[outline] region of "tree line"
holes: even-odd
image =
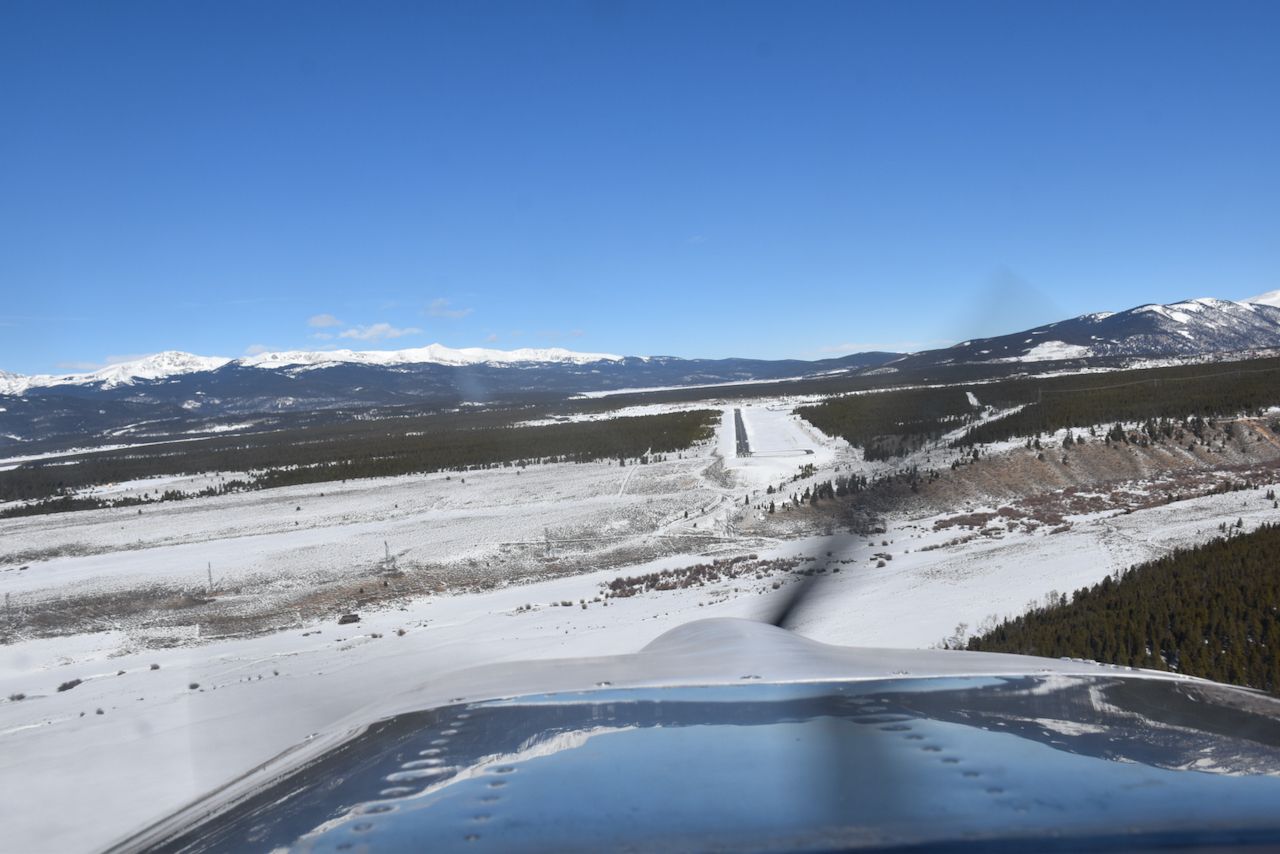
[[[866,459],[881,460],[903,456],[921,448],[926,442],[939,439],[944,433],[961,427],[971,419],[976,411],[963,390],[952,388],[916,388],[848,395],[830,399],[817,404],[798,408],[797,413],[824,433],[841,437],[856,447],[862,448]]]
[[[1052,432],[1062,428],[1084,428],[1094,425],[1126,422],[1172,421],[1189,426],[1193,418],[1200,420],[1246,414],[1259,415],[1268,407],[1280,403],[1280,360],[1268,359],[1231,365],[1211,364],[998,382],[976,388],[984,402],[1003,408],[1024,405],[1018,412],[973,427],[953,445],[960,447]]]
[[[967,642],[970,650],[1008,652],[1051,657],[1077,657],[1122,665],[1183,673],[1280,694],[1280,525],[1265,525],[1252,533],[1234,534],[1239,525],[1223,525],[1227,535],[1195,548],[1177,550],[1167,556],[1137,566],[1013,619]]]
[[[909,454],[951,432],[970,425],[950,446],[960,449],[1017,437],[1031,437],[1065,428],[1084,430],[1092,426],[1139,422],[1155,441],[1155,429],[1167,438],[1184,429],[1201,436],[1206,419],[1259,414],[1280,402],[1280,358],[1242,362],[1189,365],[1048,377],[1018,377],[962,386],[936,386],[850,394],[796,409],[799,414],[823,432],[842,438],[862,450],[867,460],[885,460]],[[986,409],[1020,409],[1007,415],[975,424]],[[974,406],[967,393],[972,392],[983,406]]]

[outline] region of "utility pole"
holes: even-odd
[[[213,585],[211,569],[211,562],[207,562],[208,591],[211,593],[213,589]]]

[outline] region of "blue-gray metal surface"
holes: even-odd
[[[904,847],[1121,848],[1196,843],[1212,846],[1280,843],[1280,729],[1276,700],[1199,681],[1168,681],[1128,675],[1039,674],[775,684],[745,678],[737,685],[610,689],[466,702],[382,719],[236,802],[189,810],[190,821],[125,843],[169,851],[451,851],[677,851],[681,850],[808,851]]]

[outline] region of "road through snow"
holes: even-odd
[[[795,415],[788,406],[760,404],[739,407],[751,456],[739,456],[737,452],[735,410],[729,407],[724,410],[719,436],[719,449],[727,468],[732,471],[742,485],[757,488],[789,478],[807,463],[819,468],[830,465],[835,458],[837,449],[844,445],[843,441],[827,437]]]

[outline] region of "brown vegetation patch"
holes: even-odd
[[[662,570],[635,576],[618,577],[602,585],[604,598],[627,598],[647,592],[685,589],[713,584],[723,580],[744,579],[764,580],[775,573],[791,571],[807,559],[801,557],[761,560],[754,553],[737,557],[684,567]]]

